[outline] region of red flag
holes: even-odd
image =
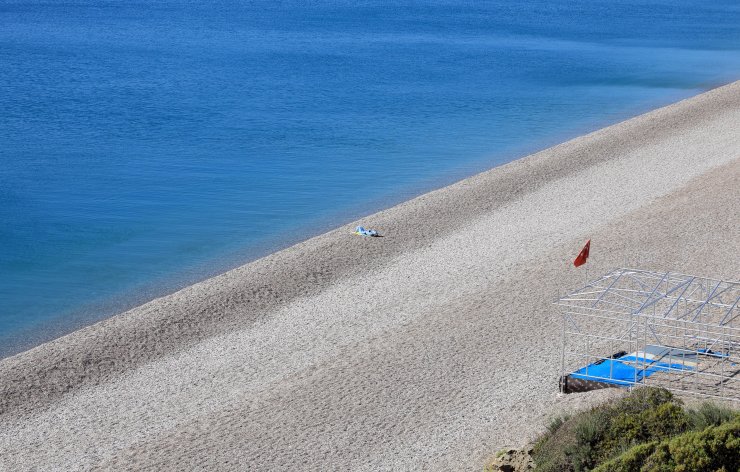
[[[578,267],[586,263],[588,256],[589,258],[590,244],[590,239],[589,239],[579,254],[576,258],[573,263],[575,267]]]

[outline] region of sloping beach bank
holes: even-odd
[[[609,393],[557,398],[559,327],[551,303],[559,292],[583,282],[584,274],[569,264],[586,239],[593,239],[589,271],[595,275],[622,264],[730,278],[738,277],[740,246],[736,221],[740,211],[740,81],[509,163],[361,220],[386,236],[377,239],[352,236],[351,224],[0,362],[0,470],[96,468],[225,469],[448,469],[482,466],[487,455],[504,445],[514,445],[535,434],[548,414],[574,403],[585,404]]]

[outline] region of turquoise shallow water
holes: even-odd
[[[9,0],[0,5],[0,354],[6,355],[382,207],[541,148],[738,78],[740,70],[740,6],[735,2],[550,1],[486,2],[266,2],[107,1],[43,2]]]

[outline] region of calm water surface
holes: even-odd
[[[4,0],[0,6],[0,354],[6,355],[392,203],[554,143],[740,78],[740,5],[735,1],[601,1],[385,2],[221,1],[103,1],[47,2]]]

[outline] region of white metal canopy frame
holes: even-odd
[[[677,273],[618,268],[600,277],[556,301],[562,313],[562,348],[560,389],[566,393],[610,387],[659,386],[675,392],[740,402],[740,282],[719,280]]]

